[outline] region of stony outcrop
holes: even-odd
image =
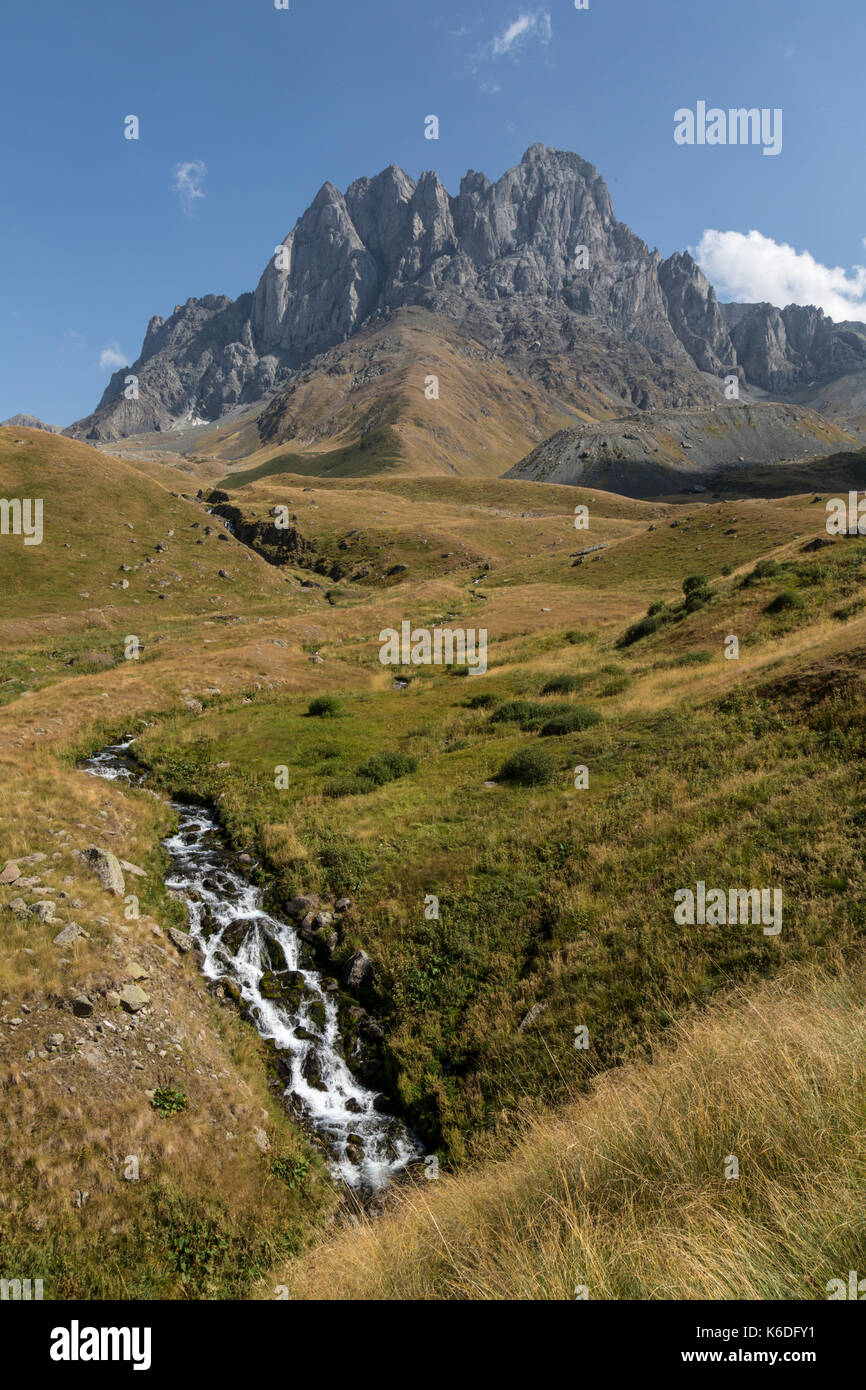
[[[710,477],[719,472],[821,456],[857,446],[852,436],[808,410],[794,405],[765,402],[751,405],[721,405],[709,411],[635,413],[630,416],[559,431],[508,472],[508,477],[600,488],[636,497],[650,497],[689,491],[705,491]]]
[[[80,863],[92,871],[104,889],[116,896],[123,897],[125,892],[125,880],[119,861],[114,854],[96,847],[89,847],[79,854]]]
[[[303,565],[313,554],[314,548],[294,525],[278,525],[276,521],[253,520],[247,519],[239,508],[227,502],[220,502],[211,509],[213,514],[228,522],[234,536],[259,554],[269,563],[277,566],[290,564]]]

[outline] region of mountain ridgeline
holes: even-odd
[[[495,183],[476,171],[467,173],[454,197],[433,172],[415,182],[396,166],[355,182],[343,193],[327,182],[264,269],[256,289],[235,299],[211,294],[179,305],[168,319],[151,318],[138,360],[113,375],[95,412],[67,430],[75,437],[102,442],[220,418],[235,407],[269,401],[320,356],[411,306],[435,315],[447,331],[480,343],[515,375],[543,381],[561,412],[586,410],[584,392],[591,387],[607,400],[607,411],[708,408],[719,402],[718,384],[707,379],[735,371],[743,382],[767,391],[803,387],[819,377],[866,369],[866,326],[833,324],[819,309],[719,304],[713,289],[688,252],[664,259],[615,218],[608,188],[598,171],[582,158],[538,144]],[[138,398],[127,399],[124,387],[130,372],[138,378]]]

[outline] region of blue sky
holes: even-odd
[[[862,75],[866,19],[864,0],[590,0],[586,11],[569,0],[295,0],[279,11],[272,0],[149,0],[144,6],[95,0],[42,0],[7,8],[2,23],[6,59],[0,102],[3,132],[0,288],[0,419],[21,409],[63,426],[93,409],[114,367],[137,356],[148,320],[192,296],[252,290],[269,256],[327,178],[341,187],[394,161],[413,176],[434,167],[452,193],[469,167],[496,178],[537,141],[579,153],[598,167],[609,183],[617,216],[662,253],[697,246],[723,297],[821,300],[836,317],[866,317],[866,278],[855,269],[866,261],[866,182]],[[753,146],[677,146],[673,112],[698,104],[782,108],[784,140],[777,158]],[[424,139],[424,119],[433,113],[441,120],[439,141]],[[139,116],[140,139],[124,140],[124,117]]]

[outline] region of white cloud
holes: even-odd
[[[787,243],[779,243],[753,229],[747,234],[707,229],[692,253],[722,298],[745,302],[769,302],[780,308],[792,303],[818,306],[834,320],[866,321],[866,267],[857,265],[850,270],[822,265],[809,251],[799,252]]]
[[[129,364],[129,358],[121,351],[117,342],[113,342],[105,347],[100,355],[99,364],[101,370],[109,369],[113,371]]]
[[[531,38],[535,38],[545,45],[552,40],[552,24],[549,12],[543,11],[523,13],[492,41],[492,55],[498,57],[509,54],[520,48]]]
[[[203,185],[207,172],[207,167],[202,160],[192,160],[175,165],[173,172],[174,176],[174,191],[178,194],[184,214],[188,216],[192,215],[195,201],[206,196]]]

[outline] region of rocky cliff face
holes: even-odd
[[[748,380],[768,391],[780,392],[811,384],[816,380],[851,373],[866,367],[866,324],[836,324],[819,309],[809,306],[790,305],[782,310],[765,302],[753,306],[729,306],[734,310],[744,308],[745,313],[731,313],[730,337],[738,359]]]
[[[396,166],[352,184],[344,194],[327,182],[268,264],[254,292],[234,301],[217,295],[188,301],[167,320],[151,319],[140,356],[133,365],[114,374],[95,413],[68,430],[76,436],[103,441],[201,419],[216,420],[228,407],[267,398],[312,359],[400,308],[415,305],[450,320],[521,369],[537,348],[578,358],[586,332],[611,334],[638,353],[624,391],[628,405],[677,407],[710,404],[713,391],[699,374],[736,370],[740,343],[756,383],[782,380],[809,333],[793,325],[762,327],[769,306],[756,306],[730,331],[712,288],[688,254],[664,260],[615,217],[607,187],[596,169],[578,156],[536,145],[494,184],[480,172],[467,173],[456,196],[450,195],[434,173],[424,173],[417,184]],[[854,359],[858,348],[815,330],[812,362],[826,353],[834,365]],[[126,377],[136,376],[139,396],[127,400]],[[615,384],[598,383],[623,399],[621,373]]]
[[[703,371],[721,376],[737,370],[737,358],[723,313],[712,287],[691,256],[687,253],[676,253],[659,267],[659,281],[664,294],[669,318],[675,333],[697,366]]]

